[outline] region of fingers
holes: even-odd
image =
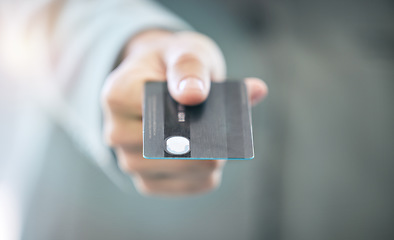
[[[108,114],[106,121],[104,125],[104,139],[106,143],[110,146],[114,147],[116,146],[121,147],[125,147],[129,148],[131,147],[141,149],[143,140],[142,133],[143,130],[142,123],[139,119],[134,119],[130,120],[129,118],[125,117],[117,116],[112,114]]]
[[[133,180],[134,184],[139,192],[145,195],[155,195],[171,197],[200,194],[211,191],[215,189],[220,185],[222,172],[220,171],[214,171],[211,173],[207,173],[202,176],[195,176],[194,174],[190,174],[186,177],[179,176],[179,177],[171,179],[162,178],[156,179],[145,179],[139,176],[134,177]]]
[[[169,92],[175,100],[185,105],[195,105],[204,101],[208,96],[212,81],[224,81],[226,72],[224,59],[219,49],[214,42],[201,35],[193,33],[182,33],[170,35],[166,34],[162,41],[156,40],[157,36],[148,36],[150,40],[146,43],[142,34],[138,41],[128,50],[128,56],[122,63],[108,78],[102,92],[102,103],[105,117],[104,126],[105,140],[110,146],[115,148],[121,169],[131,174],[138,190],[145,194],[180,195],[209,191],[217,187],[220,183],[222,168],[226,161],[214,160],[195,161],[191,160],[150,160],[142,158],[142,124],[141,120],[142,112],[143,87],[146,81],[159,80],[163,81],[167,79]],[[259,79],[251,78],[245,80],[250,100],[254,104],[261,100],[267,93],[267,86]]]
[[[224,164],[224,160],[201,160],[196,161],[192,160],[185,160],[179,159],[175,160],[167,159],[144,159],[142,156],[141,149],[136,150],[124,148],[117,148],[116,152],[119,158],[119,163],[122,169],[127,172],[133,174],[147,175],[151,173],[160,172],[164,172],[170,174],[176,175],[178,173],[182,173],[189,172],[187,173],[196,172],[207,171],[222,168]]]
[[[256,78],[247,78],[246,77],[245,82],[247,88],[249,100],[251,102],[252,106],[255,105],[261,101],[267,96],[268,92],[268,88],[265,82],[260,79]]]
[[[124,148],[120,148],[116,150],[118,157],[120,166],[122,170],[132,175],[132,178],[137,190],[144,194],[151,195],[174,196],[195,194],[212,190],[219,186],[221,178],[221,174],[225,161],[223,160],[204,160],[200,161],[186,160],[155,160],[142,158],[140,151],[128,150]]]
[[[165,70],[159,57],[157,52],[153,51],[152,52],[148,52],[141,56],[134,56],[127,59],[116,69],[113,71],[107,79],[103,87],[101,96],[102,104],[105,113],[107,112],[113,114],[131,118],[134,117],[139,119],[142,115],[142,106],[144,87],[145,82],[154,80],[157,81],[165,81]]]
[[[216,81],[222,81],[225,77],[225,66],[224,59],[218,47],[212,41],[201,35],[193,33],[182,33],[177,35],[170,47],[164,52],[164,59],[167,69],[167,74],[168,88],[171,95],[178,102],[185,105],[196,105],[202,103],[207,97],[209,93],[211,80]]]

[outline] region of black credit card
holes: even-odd
[[[244,82],[234,82],[212,83],[210,93],[206,101],[199,105],[195,106],[185,106],[178,103],[171,97],[168,91],[166,82],[147,82],[145,85],[145,94],[143,114],[143,154],[145,158],[152,159],[216,159],[245,160],[254,158],[250,107],[248,101],[246,87]]]

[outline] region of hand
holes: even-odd
[[[220,185],[222,170],[226,160],[156,160],[144,159],[142,155],[142,111],[143,89],[145,81],[168,81],[168,88],[171,95],[178,102],[185,105],[195,105],[204,101],[207,97],[210,89],[211,81],[224,81],[226,72],[224,59],[220,50],[214,42],[207,37],[197,33],[189,32],[174,33],[158,30],[151,30],[138,35],[130,41],[124,52],[123,61],[110,75],[106,81],[102,94],[102,102],[105,120],[104,127],[104,137],[107,144],[115,149],[118,159],[120,168],[131,175],[137,190],[144,194],[167,195],[181,195],[192,194],[209,191]],[[250,101],[254,104],[264,98],[267,93],[267,86],[259,79],[251,78],[245,80]]]

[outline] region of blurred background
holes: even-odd
[[[313,0],[159,0],[162,4],[192,25],[195,29],[213,38],[223,50],[228,66],[228,76],[235,80],[249,75],[260,77],[267,82],[270,91],[268,99],[252,110],[256,158],[250,161],[231,161],[225,167],[222,185],[218,190],[203,196],[180,199],[165,199],[147,198],[136,193],[126,194],[114,187],[110,181],[86,159],[66,150],[73,148],[74,143],[59,131],[50,138],[63,149],[52,149],[41,173],[38,187],[29,205],[30,217],[27,221],[25,239],[43,239],[47,237],[54,239],[74,239],[82,234],[85,239],[153,239],[174,240],[227,239],[275,240],[374,239],[394,239],[394,5],[392,1],[336,0],[331,1]],[[61,217],[56,219],[50,217],[54,207]],[[3,121],[1,131],[7,131],[8,127]]]

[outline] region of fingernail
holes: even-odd
[[[203,92],[204,90],[204,86],[203,82],[199,79],[195,78],[186,78],[182,80],[181,81],[178,87],[180,91],[190,90],[195,91],[199,91]]]

